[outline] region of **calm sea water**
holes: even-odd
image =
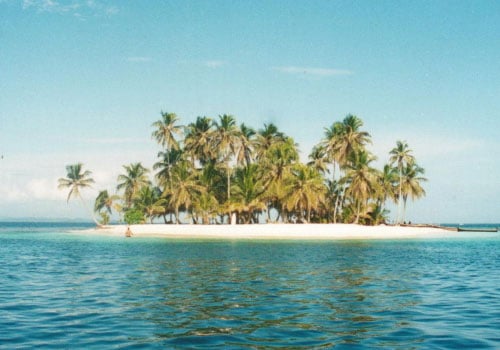
[[[361,241],[309,242],[190,241],[158,239],[91,237],[66,233],[69,228],[84,228],[85,224],[50,224],[0,223],[0,348],[162,349],[167,348],[302,348],[369,349],[373,348],[414,349],[500,348],[500,234],[484,234],[448,240]]]

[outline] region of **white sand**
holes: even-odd
[[[456,237],[457,232],[431,227],[411,227],[389,226],[382,225],[378,226],[366,226],[351,224],[271,224],[249,225],[183,225],[146,224],[142,225],[130,225],[134,237],[196,238],[225,239],[281,239],[292,240],[296,239],[305,240],[373,239],[431,238]],[[102,228],[80,231],[81,233],[120,236],[124,237],[127,229],[127,225],[112,225]]]

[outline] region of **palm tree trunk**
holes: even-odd
[[[83,204],[83,205],[87,211],[89,211],[90,214],[94,222],[97,226],[102,226],[97,220],[95,217],[94,212],[88,207],[83,198],[80,194],[78,197],[79,197]]]
[[[405,220],[406,208],[407,198],[403,198],[403,204],[402,219],[403,223]]]
[[[402,189],[402,167],[400,164],[398,171],[399,169],[399,189],[397,215],[397,219],[396,223],[398,226],[401,222],[401,207]]]
[[[337,216],[338,208],[340,200],[340,194],[336,196],[335,200],[334,209],[333,222],[334,224],[337,223]]]
[[[180,224],[179,215],[179,208],[180,207],[176,206],[175,210],[176,224]]]
[[[230,174],[229,163],[226,164],[227,168],[227,199],[228,203],[230,199],[230,185],[231,187],[230,178]]]

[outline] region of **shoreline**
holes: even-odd
[[[396,239],[433,238],[463,237],[463,235],[458,235],[456,230],[430,226],[389,226],[385,225],[373,226],[366,226],[354,224],[267,224],[235,225],[199,225],[187,224],[183,225],[169,224],[142,224],[138,225],[110,225],[98,228],[84,230],[72,231],[73,233],[92,234],[96,235],[124,237],[129,226],[133,237],[158,237],[182,239],[204,239],[247,240],[251,239],[274,240],[343,240]]]

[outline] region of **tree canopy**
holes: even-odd
[[[363,129],[363,121],[358,117],[350,114],[325,129],[324,136],[312,149],[307,164],[300,161],[298,143],[272,123],[264,124],[262,128],[255,129],[244,124],[238,125],[236,117],[224,113],[215,118],[202,116],[185,125],[180,125],[180,118],[174,113],[161,112],[161,118],[152,124],[152,136],[159,146],[158,160],[152,167],[153,173],[139,162],[123,166],[124,172],[117,178],[116,195],[102,189],[97,196],[94,210],[104,218],[113,210],[129,221],[152,222],[157,219],[172,223],[222,223],[297,222],[378,224],[388,221],[387,201],[392,201],[399,207],[395,223],[403,222],[408,198],[414,200],[426,195],[422,185],[427,179],[423,177],[424,169],[418,165],[406,141],[398,141],[388,155],[388,161],[380,171],[373,166],[375,158],[367,147],[372,143],[370,133]],[[82,164],[68,166],[68,177],[60,180],[59,186],[70,189],[68,199],[79,195],[79,191],[93,183],[89,171],[82,172]]]

